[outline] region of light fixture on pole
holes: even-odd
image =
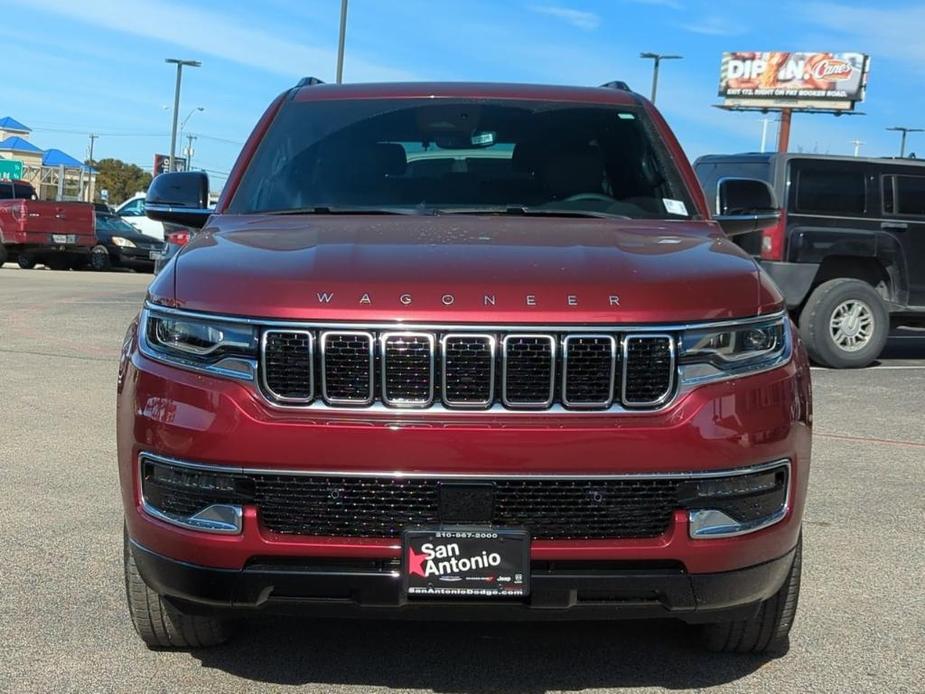
[[[674,60],[683,59],[684,56],[672,54],[660,54],[652,52],[641,52],[639,58],[653,60],[653,73],[651,95],[650,99],[654,104],[656,100],[660,63],[664,60]]]
[[[925,132],[925,129],[921,128],[914,128],[900,126],[890,127],[885,130],[899,132],[901,133],[900,159],[905,157],[906,142],[908,133],[921,132]]]
[[[168,171],[175,171],[176,139],[177,141],[178,117],[182,72],[182,67],[201,67],[200,61],[169,58],[164,61],[177,66],[175,93],[174,100],[170,151],[168,165]]]

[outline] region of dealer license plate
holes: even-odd
[[[459,596],[501,597],[521,597],[529,594],[529,561],[530,539],[526,530],[512,529],[453,528],[449,529],[421,529],[407,530],[403,535],[403,557],[402,570],[406,592],[410,596],[454,597]]]

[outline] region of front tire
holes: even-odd
[[[839,278],[821,284],[810,295],[800,315],[799,330],[811,357],[817,363],[832,368],[863,368],[876,360],[885,346],[889,333],[890,324],[889,313],[883,300],[874,288],[862,281],[848,278]]]
[[[126,593],[129,611],[135,630],[148,647],[162,649],[185,649],[211,647],[222,643],[229,638],[231,631],[226,621],[207,616],[185,614],[148,587],[139,573],[127,539],[124,533],[124,570]]]
[[[24,254],[20,253],[17,258],[17,263],[20,268],[26,270],[32,269],[36,266],[36,261],[34,256],[28,254]]]
[[[785,653],[789,647],[789,633],[794,622],[798,603],[801,579],[802,551],[802,536],[795,549],[793,561],[788,575],[779,591],[766,601],[762,602],[756,615],[748,619],[704,625],[702,629],[702,636],[705,647],[714,652],[737,653],[770,654],[777,655]]]
[[[108,250],[102,245],[97,245],[91,250],[90,259],[90,267],[96,271],[108,271],[112,265]]]

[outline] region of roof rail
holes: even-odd
[[[615,89],[623,91],[632,92],[632,90],[626,82],[617,80],[608,82],[601,85],[602,88],[606,88]]]
[[[309,76],[301,78],[295,87],[298,88],[309,86],[315,86],[325,83],[321,80],[313,76]]]

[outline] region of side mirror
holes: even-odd
[[[209,185],[208,176],[202,172],[171,172],[159,175],[154,178],[148,189],[145,204],[145,215],[153,220],[178,224],[192,228],[201,229],[213,211],[208,208],[209,198]]]
[[[739,235],[758,231],[772,226],[778,222],[780,213],[774,191],[767,182],[755,179],[735,178],[723,178],[718,181],[717,186],[714,218],[729,236]]]

